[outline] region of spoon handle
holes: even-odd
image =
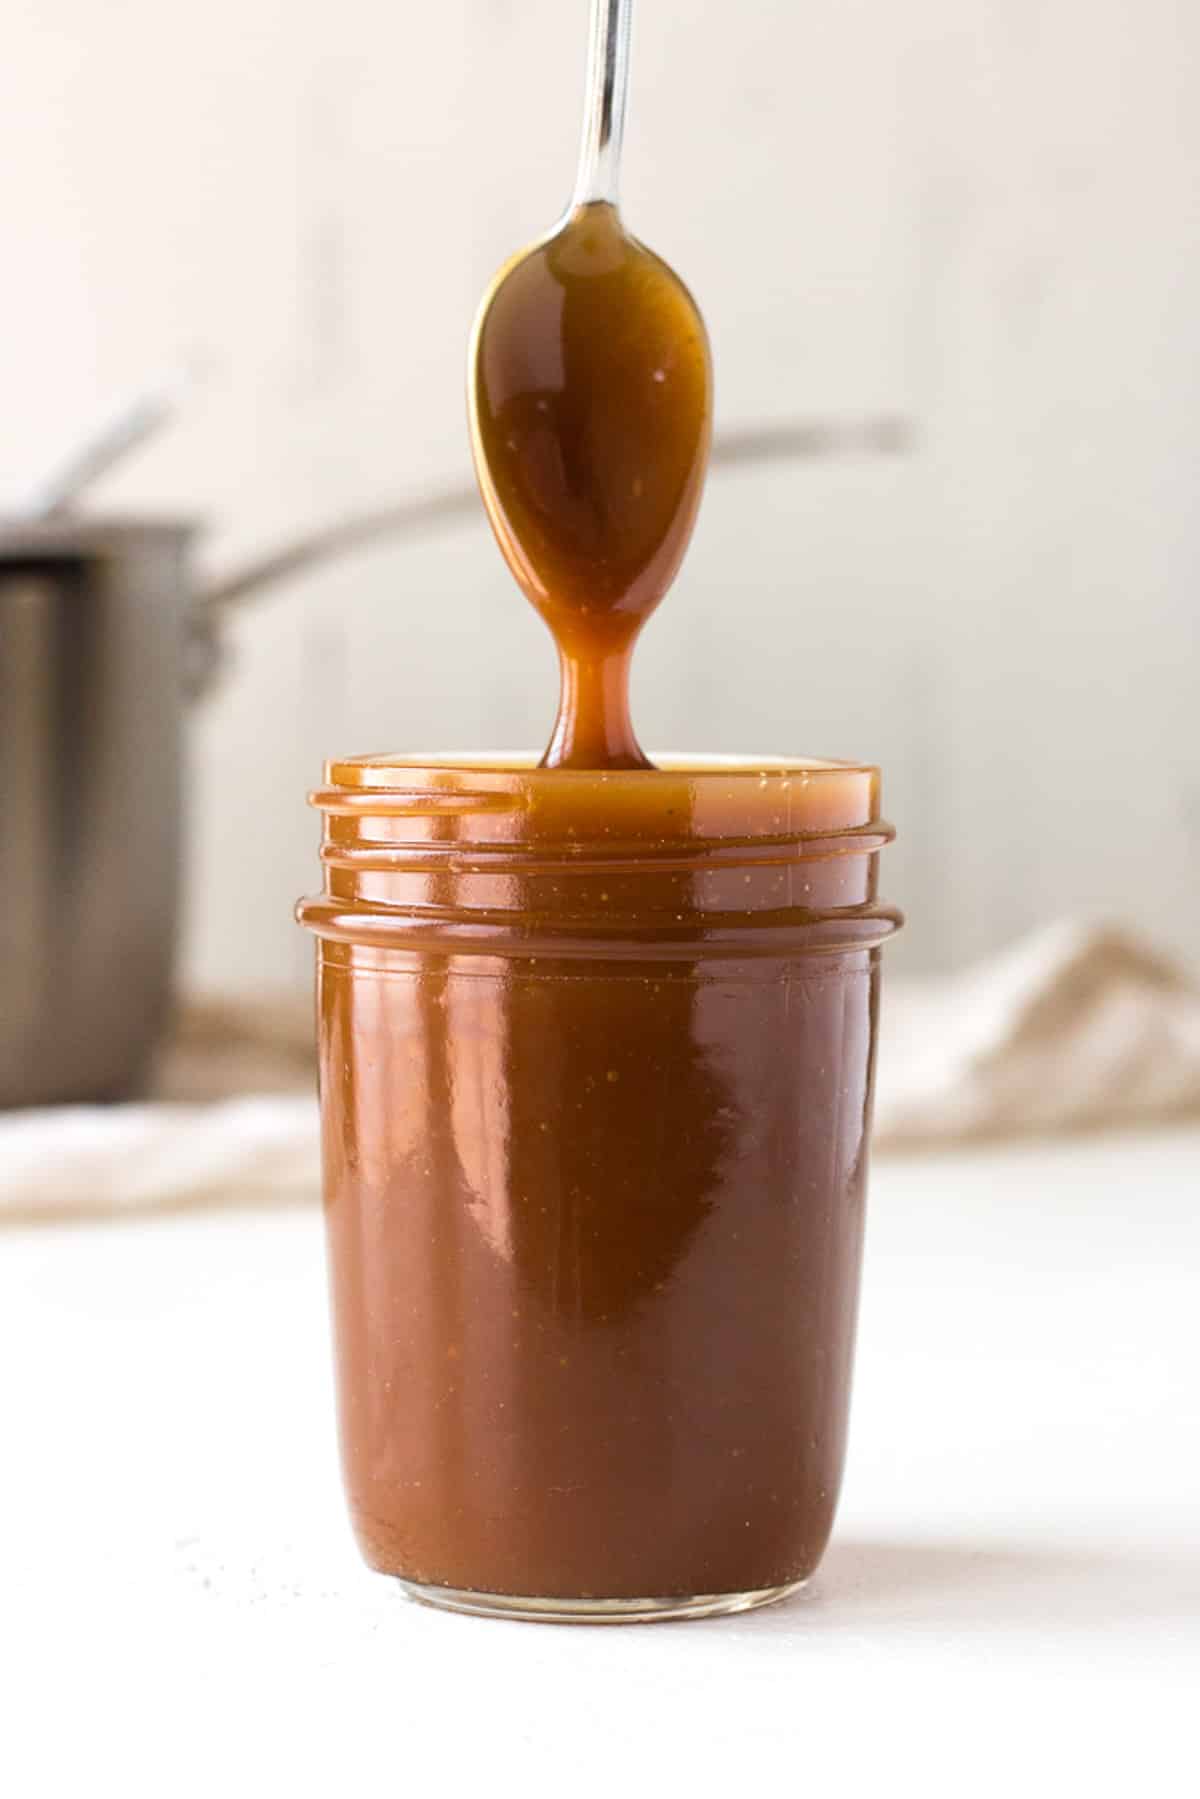
[[[617,206],[620,166],[625,123],[633,0],[591,0],[591,10],[584,124],[572,207],[599,202]]]

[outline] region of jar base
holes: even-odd
[[[807,1584],[806,1577],[771,1587],[729,1593],[623,1599],[518,1596],[465,1590],[433,1584],[423,1584],[396,1577],[407,1595],[422,1604],[457,1613],[539,1623],[619,1624],[693,1619],[741,1613],[783,1600],[801,1590]]]

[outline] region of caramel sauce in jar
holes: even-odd
[[[844,1450],[860,1256],[880,946],[899,920],[877,897],[878,853],[887,840],[876,770],[829,763],[669,760],[653,771],[548,770],[514,760],[367,758],[330,764],[323,790],[325,892],[300,908],[319,940],[319,1019],[325,1186],[345,1477],[355,1529],[368,1562],[443,1603],[533,1617],[653,1616],[732,1608],[778,1595],[811,1573],[830,1533]]]

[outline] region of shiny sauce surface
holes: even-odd
[[[555,636],[562,677],[559,714],[544,765],[603,768],[647,766],[627,710],[629,665],[635,638],[675,576],[689,541],[702,491],[711,431],[711,369],[707,336],[694,300],[670,268],[626,233],[612,207],[595,203],[579,209],[555,235],[502,270],[480,312],[470,401],[476,466],[491,523],[514,576]]]

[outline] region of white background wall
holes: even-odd
[[[640,0],[626,191],[629,223],[683,272],[704,303],[715,347],[720,425],[904,414],[916,435],[907,457],[854,456],[716,477],[681,585],[648,631],[637,680],[637,715],[649,743],[879,758],[900,832],[886,886],[910,910],[909,965],[944,965],[998,944],[1040,918],[1084,905],[1127,917],[1194,957],[1200,870],[1197,572],[1200,567],[1200,10],[1189,0],[772,0]],[[190,344],[209,352],[215,373],[177,428],[105,485],[106,503],[194,512],[210,523],[202,559],[215,572],[338,513],[465,475],[462,358],[474,302],[499,258],[553,220],[571,181],[586,0],[345,0],[335,7],[304,0],[8,0],[0,68],[4,242],[0,478],[15,488],[118,391]],[[331,750],[540,744],[552,713],[552,661],[540,626],[509,583],[481,519],[474,526],[366,554],[278,593],[234,623],[231,674],[195,720],[186,976],[206,988],[305,981],[310,951],[288,920],[291,901],[316,879],[314,822],[301,800]]]

